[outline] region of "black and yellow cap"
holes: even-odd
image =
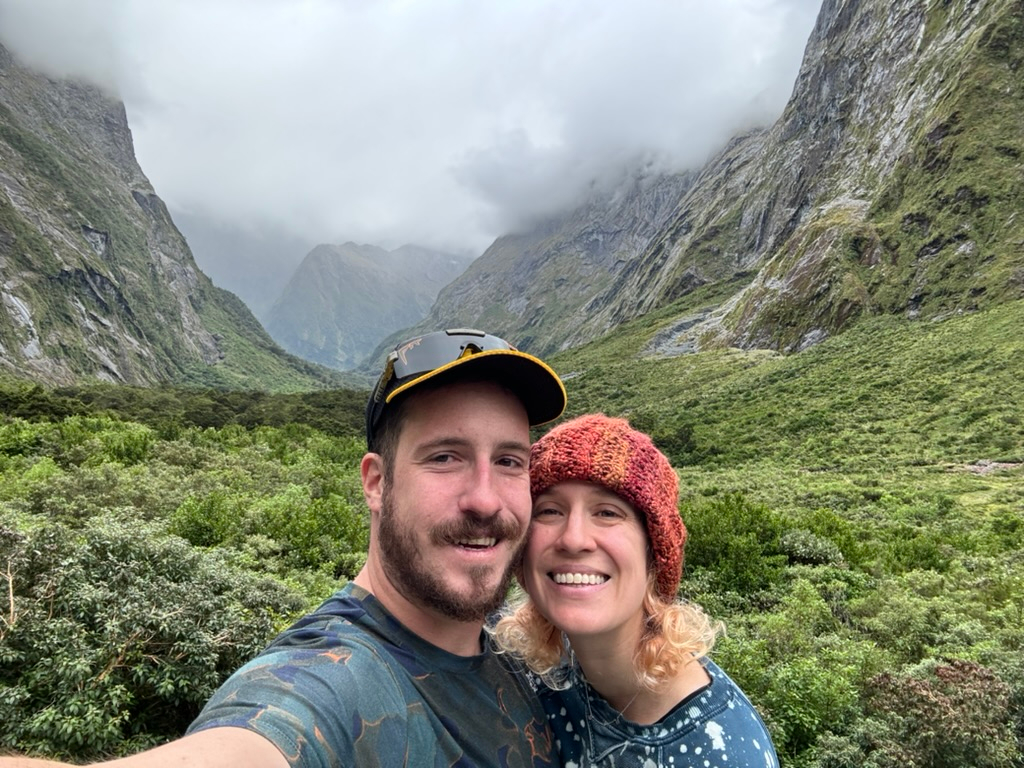
[[[566,405],[566,392],[561,379],[549,366],[537,357],[520,351],[503,339],[474,329],[449,329],[412,338],[401,343],[389,354],[383,370],[369,398],[366,411],[366,436],[370,450],[374,449],[376,427],[386,408],[398,398],[426,381],[437,382],[445,378],[455,381],[463,377],[492,380],[513,392],[523,403],[531,426],[547,423],[561,415]]]

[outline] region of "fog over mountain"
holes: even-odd
[[[173,212],[174,222],[185,235],[189,246],[202,268],[215,284],[229,289],[241,298],[261,322],[265,322],[267,313],[308,253],[317,245],[283,228],[269,225],[261,227],[240,226],[214,216],[179,210]]]
[[[773,122],[788,98],[821,0],[725,0],[709,3],[632,0],[499,3],[299,0],[0,0],[0,40],[25,61],[54,75],[78,75],[102,85],[124,100],[140,164],[176,218],[257,239],[285,237],[308,243],[363,242],[392,248],[403,243],[478,254],[497,237],[578,201],[593,185],[616,183],[626,167],[644,163],[662,171],[698,166],[739,130]],[[251,248],[207,244],[196,228],[195,257],[223,286],[244,269],[249,280],[263,267]]]

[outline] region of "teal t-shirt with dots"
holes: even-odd
[[[628,721],[589,686],[577,669],[569,673],[570,687],[559,691],[538,685],[538,691],[548,716],[560,761],[565,768],[654,768],[662,766],[681,768],[778,768],[779,763],[770,735],[754,707],[734,682],[716,665],[708,659],[701,659],[711,679],[710,684],[687,697],[656,724],[642,725]]]

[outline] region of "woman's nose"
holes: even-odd
[[[573,508],[566,517],[558,538],[557,543],[561,549],[569,551],[587,551],[593,548],[593,538],[589,522],[586,515]]]

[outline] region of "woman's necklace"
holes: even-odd
[[[620,720],[628,720],[626,713],[628,709],[637,699],[641,691],[639,689],[620,711],[609,703],[587,682],[585,677],[580,669],[579,677],[583,685],[583,689],[588,718],[593,721],[609,726]],[[606,720],[599,718],[594,714],[591,702],[594,697],[599,697],[608,704],[608,708],[617,714],[613,714],[611,720]]]
[[[570,646],[569,645],[570,662],[573,679],[572,684],[583,697],[587,717],[582,727],[586,732],[584,743],[586,752],[583,765],[594,765],[605,755],[599,755],[595,744],[593,731],[595,724],[606,727],[618,727],[620,730],[626,721],[625,712],[635,702],[641,691],[639,688],[633,696],[619,712],[611,706],[589,683]],[[594,698],[599,697],[611,712],[611,718],[607,720],[595,715],[592,704]],[[620,747],[625,748],[628,742],[624,742]]]
[[[601,697],[601,699],[612,713],[610,721],[599,718],[593,712],[592,699],[600,695],[585,680],[581,675],[579,682],[585,703],[587,718],[582,726],[586,732],[586,737],[583,742],[584,746],[584,753],[580,768],[601,765],[613,752],[625,753],[631,742],[630,738],[624,731],[628,732],[627,721],[623,713],[635,700],[639,694],[639,689],[620,713]],[[615,728],[618,736],[607,743],[599,750],[595,741],[594,727]],[[610,734],[605,732],[606,741]]]

